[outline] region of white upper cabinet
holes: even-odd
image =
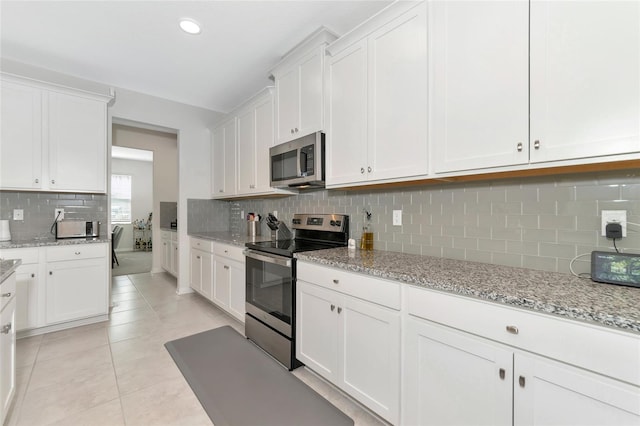
[[[39,89],[2,80],[1,85],[0,117],[1,121],[0,158],[0,187],[4,189],[14,189],[23,188],[38,189],[42,187],[42,93]]]
[[[277,143],[283,143],[314,132],[323,130],[324,82],[324,66],[325,46],[337,38],[334,34],[324,28],[320,28],[288,53],[272,72],[275,82],[276,134]]]
[[[49,187],[53,190],[71,190],[83,192],[106,192],[106,174],[107,132],[106,128],[107,110],[104,102],[58,93],[51,92],[48,97],[49,123]]]
[[[269,150],[274,144],[274,102],[273,87],[268,87],[230,114],[233,118],[214,130],[212,185],[214,198],[227,198],[279,194],[291,194],[291,192],[270,187],[270,157]]]
[[[477,2],[429,2],[430,60],[432,72],[430,103],[431,132],[434,172],[439,173],[460,173],[491,168],[514,170],[631,159],[640,151],[640,3],[620,1],[599,2],[523,1],[500,2],[481,1]]]
[[[107,104],[112,98],[106,95],[91,94],[60,87],[51,88],[44,84],[3,75],[1,89],[2,107],[1,116],[2,138],[0,142],[0,185],[2,189],[106,193],[107,142]]]
[[[237,120],[235,116],[213,130],[212,153],[212,171],[211,175],[212,179],[211,187],[212,191],[212,198],[223,198],[236,195],[236,130]]]
[[[527,164],[529,160],[528,149],[528,37],[529,4],[525,1],[488,2],[458,1],[437,1],[429,3],[430,67],[431,71],[430,92],[430,136],[434,157],[433,165],[435,173],[520,164]]]
[[[532,1],[531,9],[531,162],[538,162],[640,152],[640,3],[636,1],[572,2]]]
[[[406,180],[428,174],[427,118],[427,23],[425,3],[400,2],[394,4],[327,48],[331,55],[327,67],[327,187],[334,187],[373,182]]]

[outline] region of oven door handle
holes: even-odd
[[[275,264],[286,267],[291,267],[291,259],[285,257],[273,255],[266,255],[256,251],[248,249],[245,249],[243,253],[244,253],[246,257],[250,257],[250,258],[269,263]]]

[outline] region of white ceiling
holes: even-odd
[[[267,74],[286,52],[322,25],[339,34],[343,34],[388,4],[389,0],[367,1],[319,1],[311,0],[277,1],[14,1],[0,0],[0,53],[2,57],[94,81],[217,111],[227,112],[267,85],[273,84]],[[178,28],[178,19],[188,16],[202,24],[202,33],[197,36],[188,35]]]

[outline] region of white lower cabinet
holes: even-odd
[[[52,324],[100,315],[106,315],[108,311],[109,289],[107,267],[107,244],[92,244],[88,245],[82,245],[51,247],[46,248],[47,269],[46,284],[46,324]]]
[[[16,336],[15,321],[16,299],[16,274],[12,273],[0,286],[0,321],[0,425],[4,424],[7,414],[12,402],[15,393],[16,385],[15,371],[16,367]]]
[[[190,268],[190,286],[197,292],[244,323],[245,309],[245,266],[242,248],[193,237],[191,237]]]
[[[299,274],[296,295],[296,357],[308,367],[346,392],[351,396],[388,421],[397,425],[399,418],[400,356],[400,312],[396,310],[338,291],[324,287],[321,275],[317,276],[319,285],[300,280]],[[350,279],[346,276],[332,279],[342,282]],[[349,282],[339,290],[350,291]],[[371,278],[371,281],[396,286],[392,283],[387,283]],[[300,263],[299,272],[308,266]]]
[[[575,358],[573,347],[576,337],[580,337],[580,323],[575,323],[576,331],[564,336],[557,348],[567,353],[567,357],[549,358],[555,349],[548,344],[555,343],[552,334],[557,330],[564,333],[561,324],[570,322],[558,320],[553,329],[547,329],[546,317],[537,324],[512,315],[497,305],[495,310],[488,304],[433,292],[434,304],[428,302],[429,292],[410,288],[407,292],[408,314],[403,324],[404,347],[403,358],[403,424],[412,425],[470,424],[477,425],[640,425],[640,388],[630,383],[637,379],[633,372],[635,365],[628,365],[628,376],[625,381],[613,379],[597,371],[592,371],[568,364],[568,358],[578,365],[597,365],[589,348],[600,339],[587,340],[575,350],[580,351],[580,359]],[[546,342],[540,339],[537,354],[518,348],[518,340],[522,339],[525,345],[529,336],[539,332],[547,336]],[[492,330],[501,330],[506,336],[500,342],[511,340],[511,346],[478,335],[479,328],[487,326]],[[623,358],[617,356],[617,342],[610,342],[610,362],[618,362]],[[474,326],[460,328],[460,312],[470,315],[465,321]],[[484,304],[486,309],[479,317],[479,310],[465,309],[473,307],[467,303]],[[619,343],[623,346],[628,336],[611,331],[612,335],[621,339]],[[636,338],[636,360],[639,353],[640,341]],[[498,323],[515,325],[496,327]],[[473,328],[474,334],[464,331]]]
[[[178,251],[177,232],[171,231],[161,231],[162,255],[162,262],[161,267],[167,272],[176,277],[178,273]]]
[[[15,327],[17,332],[40,327],[45,325],[43,311],[44,295],[43,266],[40,262],[40,250],[37,248],[21,248],[19,249],[10,249],[0,251],[0,258],[11,259],[21,259],[22,263],[16,270],[16,312]]]

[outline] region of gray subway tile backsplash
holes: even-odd
[[[569,273],[568,265],[573,256],[596,249],[613,249],[611,241],[599,236],[600,211],[604,209],[626,209],[629,222],[640,223],[640,173],[625,171],[538,177],[493,181],[425,185],[401,189],[349,190],[317,190],[286,198],[231,201],[189,200],[189,209],[197,209],[198,213],[189,212],[189,229],[208,230],[228,230],[239,233],[246,233],[246,225],[240,211],[264,214],[277,210],[280,219],[290,223],[293,213],[343,213],[351,216],[351,237],[360,238],[364,208],[372,210],[376,248],[386,250],[477,261]],[[630,227],[627,238],[617,242],[619,248],[640,252],[640,227]],[[403,226],[392,226],[392,210],[403,210]],[[264,224],[263,235],[267,229]]]
[[[9,219],[12,241],[48,238],[53,236],[50,232],[54,219],[54,208],[61,208],[65,209],[64,218],[68,220],[100,221],[100,235],[103,236],[107,234],[108,204],[107,195],[101,194],[82,194],[35,192],[3,191],[0,194],[0,219]],[[24,221],[13,221],[13,209],[22,209],[24,213]]]

